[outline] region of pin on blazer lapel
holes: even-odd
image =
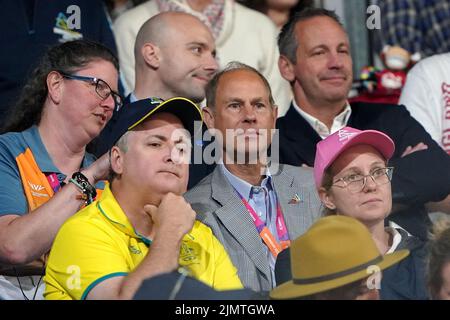
[[[286,226],[289,234],[290,240],[294,240],[297,235],[293,233],[293,230],[301,230],[300,226],[301,218],[298,216],[302,214],[302,209],[304,206],[305,195],[301,191],[297,184],[297,181],[291,176],[284,171],[283,165],[280,169],[279,174],[273,176],[277,197],[280,203]]]

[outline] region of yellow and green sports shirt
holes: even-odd
[[[114,197],[108,185],[99,199],[80,211],[64,223],[56,237],[49,256],[45,277],[46,289],[44,295],[46,299],[85,299],[93,287],[102,281],[112,277],[125,276],[136,268],[151,249],[151,241],[136,232]],[[192,276],[218,290],[238,289],[242,288],[242,284],[238,276],[237,271],[221,243],[214,236],[210,228],[196,220],[190,233],[184,236],[180,250],[179,263],[190,271]]]

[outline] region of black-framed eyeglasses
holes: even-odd
[[[355,174],[351,174],[342,178],[335,180],[332,185],[338,187],[342,188],[346,188],[352,193],[357,193],[363,190],[366,184],[367,178],[371,177],[375,184],[379,186],[389,183],[392,179],[392,176],[394,167],[387,167],[385,168],[379,168],[374,170],[371,174],[367,175]]]
[[[72,74],[68,74],[63,72],[59,72],[63,77],[69,79],[83,81],[95,85],[95,90],[98,96],[103,100],[107,99],[110,96],[112,96],[115,103],[116,112],[121,108],[123,104],[123,100],[124,100],[120,94],[114,91],[110,87],[107,82],[99,78],[94,77],[82,76]]]

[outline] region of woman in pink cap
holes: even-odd
[[[344,127],[317,144],[317,148],[314,167],[314,174],[316,185],[327,215],[343,215],[355,218],[364,224],[369,230],[381,254],[387,254],[402,249],[407,249],[411,250],[411,255],[397,265],[383,272],[383,278],[381,282],[381,299],[428,299],[428,294],[425,282],[425,261],[427,252],[424,243],[394,223],[385,221],[392,209],[392,198],[391,183],[393,168],[388,166],[388,161],[394,152],[395,146],[391,138],[381,132],[373,130],[362,131],[349,127]]]

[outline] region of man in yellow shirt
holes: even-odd
[[[185,98],[175,98],[165,101],[155,98],[138,101],[126,106],[114,121],[114,134],[107,143],[111,145],[110,158],[112,176],[101,197],[77,213],[62,226],[51,250],[45,275],[46,290],[44,295],[46,299],[131,299],[145,278],[174,270],[180,266],[185,267],[194,277],[219,290],[243,288],[237,271],[223,247],[213,235],[210,228],[195,220],[195,213],[181,195],[186,191],[188,176],[188,164],[190,157],[190,140],[186,130],[194,134],[194,120],[202,120],[201,112],[195,104]],[[81,191],[84,195],[89,188],[79,181]]]

